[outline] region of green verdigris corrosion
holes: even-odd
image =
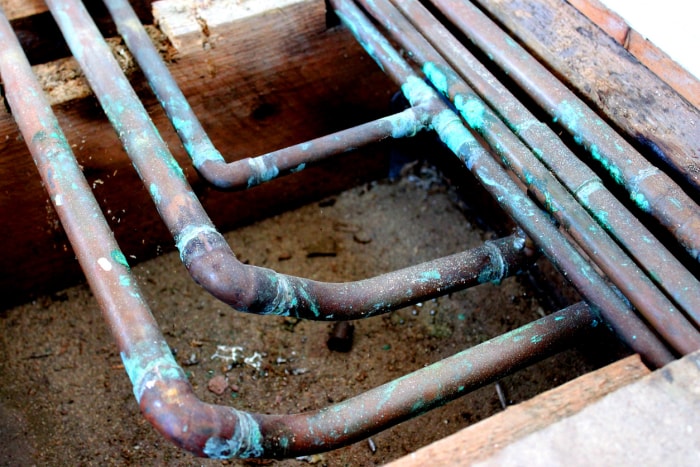
[[[241,458],[241,459],[262,457],[264,452],[263,443],[263,436],[261,432],[259,423],[255,420],[251,414],[237,410],[233,408],[229,408],[236,420],[236,426],[230,438],[224,438],[216,436],[211,437],[207,440],[203,449],[204,454],[213,459],[218,459]],[[283,440],[288,444],[288,440]]]
[[[156,343],[142,342],[134,345],[128,354],[124,352],[120,353],[123,364],[132,384],[134,395],[139,404],[146,389],[153,386],[153,380],[159,379],[164,380],[176,380],[187,381],[187,377],[175,360],[168,345],[164,340]]]

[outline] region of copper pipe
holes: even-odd
[[[390,77],[402,85],[402,90],[412,105],[429,103],[435,110],[429,125],[496,199],[504,210],[518,223],[557,268],[562,271],[587,300],[600,309],[604,318],[625,343],[654,365],[663,365],[674,358],[657,338],[619,297],[556,228],[545,213],[520,191],[518,187],[464,126],[459,117],[441,101],[437,92],[416,75],[412,68],[350,0],[329,0],[342,22],[353,32],[358,41]]]
[[[392,1],[442,56],[477,93],[486,102],[498,113],[509,127],[575,196],[578,201],[595,217],[599,224],[607,231],[635,258],[636,262],[655,283],[667,293],[692,320],[696,327],[700,327],[700,283],[634,215],[604,187],[599,177],[571,151],[563,143],[549,127],[541,122],[503,85],[417,0]],[[444,67],[425,59],[422,68],[434,84],[445,78],[446,93],[453,102],[459,94],[458,86],[447,82],[447,76],[439,70]]]
[[[541,64],[472,4],[465,0],[434,0],[432,1],[449,20],[500,67],[559,124],[564,128],[590,153],[592,158],[608,173],[615,182],[625,187],[631,199],[641,210],[650,214],[669,230],[695,260],[700,260],[700,207],[676,184],[668,176],[652,165]],[[488,7],[488,2],[483,2],[484,6]]]
[[[308,165],[338,154],[344,153],[387,138],[402,138],[412,136],[424,128],[424,109],[409,109],[400,113],[352,128],[253,158],[248,157],[227,164],[202,127],[194,112],[169,71],[127,0],[103,0],[117,26],[118,30],[143,72],[174,127],[199,174],[207,181],[219,189],[230,190],[249,188],[285,174],[298,172]]]
[[[599,323],[597,315],[584,304],[578,304],[408,375],[403,378],[322,410],[298,415],[268,415],[247,413],[233,408],[207,404],[197,399],[184,371],[176,363],[106,222],[57,121],[4,15],[0,14],[0,42],[4,50],[0,57],[0,74],[6,86],[7,99],[81,265],[118,345],[124,365],[134,387],[134,394],[144,415],[167,438],[195,455],[215,458],[286,457],[308,454],[345,445],[436,407],[548,355]]]
[[[644,317],[675,350],[684,355],[700,349],[700,334],[678,309],[673,305],[624,251],[606,233],[554,176],[475,93],[457,74],[442,57],[398,10],[387,0],[359,0],[360,4],[378,21],[385,21],[387,28],[394,40],[411,53],[411,57],[424,69],[427,62],[432,64],[428,78],[441,87],[441,91],[449,96],[465,122],[485,139],[509,169],[514,172],[540,202],[560,223],[589,256],[624,294]]]
[[[68,43],[122,142],[134,166],[147,187],[162,217],[175,239],[182,260],[195,281],[219,299],[240,311],[261,314],[274,314],[320,320],[343,320],[360,318],[386,312],[456,290],[462,289],[487,281],[498,281],[518,271],[520,267],[533,259],[522,237],[511,237],[495,242],[488,242],[482,247],[362,281],[340,284],[319,282],[280,274],[272,270],[243,264],[238,261],[225,240],[212,223],[187,182],[179,166],[168,150],[138,98],[124,76],[82,4],[72,0],[61,1],[49,0],[48,4]]]

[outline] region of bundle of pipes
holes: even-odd
[[[433,130],[497,200],[529,238],[520,233],[458,254],[355,283],[331,284],[294,277],[239,262],[202,207],[82,4],[76,0],[47,0],[47,4],[172,235],[184,264],[196,282],[238,311],[322,320],[346,320],[372,316],[480,283],[499,280],[526,267],[535,257],[534,245],[573,283],[585,301],[356,397],[315,412],[293,415],[256,414],[201,402],[195,396],[183,370],[178,366],[146,303],[6,19],[0,17],[0,69],[8,101],[82,267],[115,338],[137,400],[146,418],[167,438],[196,455],[212,457],[289,457],[331,449],[353,442],[437,406],[555,352],[602,320],[651,366],[659,367],[700,347],[699,281],[604,185],[604,181],[568,148],[550,127],[537,120],[419,1],[328,0],[336,13],[385,72],[397,82],[411,106],[406,111],[344,131],[257,157],[228,164],[209,140],[126,0],[104,0],[120,31],[166,111],[199,173],[213,185],[223,189],[243,189],[304,168],[307,164],[381,139],[410,137],[423,130]],[[654,216],[696,262],[700,254],[700,209],[681,188],[645,159],[478,10],[466,1],[434,1],[432,8],[445,16],[549,113],[629,195],[639,209]],[[382,26],[416,63],[410,65],[377,28]]]

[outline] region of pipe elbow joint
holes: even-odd
[[[204,403],[195,396],[188,382],[180,379],[172,380],[157,379],[141,394],[140,407],[146,419],[167,439],[177,446],[197,456],[219,459],[238,458],[257,458],[262,456],[264,452],[260,423],[254,415],[233,408]]]

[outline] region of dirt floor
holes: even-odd
[[[384,315],[356,322],[352,349],[346,353],[328,350],[327,341],[332,324],[247,315],[233,311],[209,296],[190,279],[176,254],[167,254],[134,268],[155,316],[178,359],[188,373],[197,394],[205,401],[257,412],[291,413],[316,409],[360,393],[552,312],[520,278],[510,278],[499,285],[488,284]],[[0,465],[259,465],[302,466],[310,464],[336,466],[378,465],[401,456],[503,409],[493,384],[434,411],[355,444],[320,455],[282,461],[216,461],[196,459],[165,442],[141,416],[118,353],[88,286],[78,286],[0,314],[0,438]],[[495,234],[476,228],[474,221],[465,217],[453,187],[445,184],[433,168],[424,167],[393,182],[379,181],[229,233],[227,238],[241,260],[287,273],[325,281],[356,280],[477,246]],[[517,403],[600,365],[580,349],[572,349],[500,381],[508,403]],[[249,363],[229,361],[234,346]]]

